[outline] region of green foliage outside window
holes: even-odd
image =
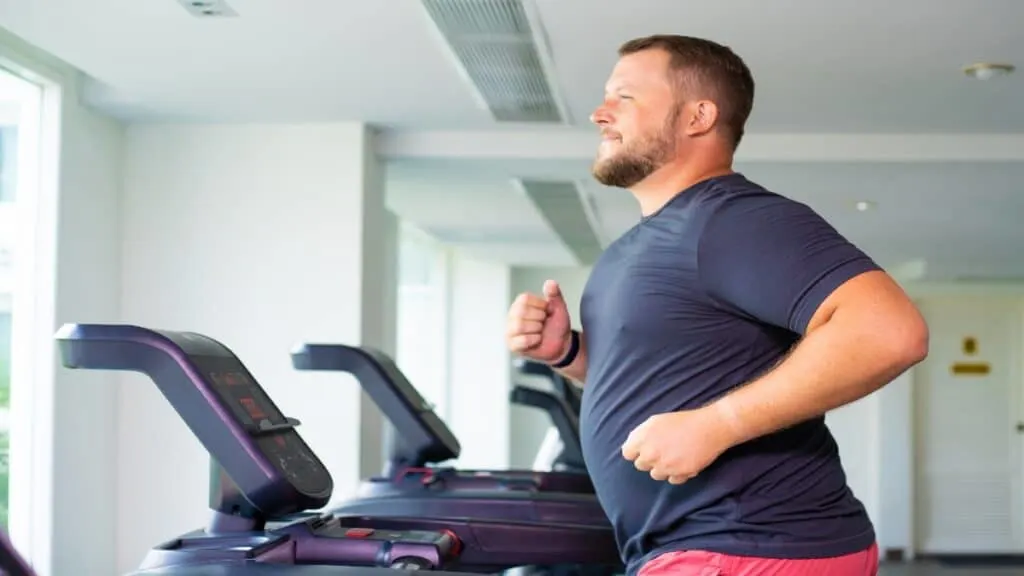
[[[0,429],[0,525],[6,530],[8,523],[9,481],[9,431],[5,429]],[[9,364],[0,356],[0,408],[8,409],[10,405],[10,373]]]

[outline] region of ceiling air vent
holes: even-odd
[[[423,5],[469,78],[497,120],[508,122],[560,122],[564,119],[547,78],[544,65],[535,40],[535,32],[520,0],[422,0]]]
[[[527,195],[570,252],[574,255],[580,265],[587,266],[593,265],[603,250],[599,236],[594,230],[578,189],[574,182],[521,180],[520,184]]]

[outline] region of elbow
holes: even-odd
[[[915,309],[892,322],[896,324],[891,332],[893,336],[890,349],[894,366],[899,372],[903,372],[926,359],[928,355],[930,335],[927,323],[920,313]]]

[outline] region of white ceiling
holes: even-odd
[[[480,95],[420,0],[305,0],[299,4],[274,0],[228,0],[237,18],[195,19],[175,0],[0,0],[0,26],[83,70],[91,79],[86,97],[99,109],[127,120],[306,121],[366,120],[389,131],[446,131],[464,139],[511,132],[545,141],[590,130],[586,119],[600,97],[618,45],[630,37],[660,32],[677,32],[708,37],[733,46],[751,66],[758,84],[755,109],[748,128],[752,136],[776,134],[893,134],[983,135],[957,141],[965,162],[946,153],[946,161],[892,162],[877,156],[844,163],[804,157],[793,149],[740,162],[742,171],[779,192],[809,202],[886,264],[923,261],[929,277],[1024,276],[1024,232],[1017,232],[1015,213],[1024,206],[1024,164],[1011,157],[1003,162],[966,161],[978,140],[998,133],[1024,135],[1024,78],[1019,74],[983,83],[966,79],[959,69],[978,60],[1024,64],[1024,1],[986,0],[941,4],[931,0],[822,2],[811,0],[728,0],[700,3],[671,0],[523,0],[551,90],[569,115],[566,124],[547,127],[497,122],[481,102]],[[579,182],[584,196],[593,198],[598,235],[607,241],[636,221],[636,207],[626,191],[597,187],[588,176],[589,159],[580,153],[527,158],[498,151],[481,158],[396,156],[389,168],[389,203],[399,214],[426,229],[488,257],[519,264],[570,264],[573,256],[514,179],[537,176]],[[859,199],[877,200],[877,209],[862,214],[850,208]]]

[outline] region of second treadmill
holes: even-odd
[[[307,344],[296,347],[292,354],[293,364],[299,370],[341,371],[351,373],[396,429],[389,462],[383,475],[362,481],[355,496],[333,510],[339,513],[381,516],[404,515],[439,517],[470,517],[505,520],[569,523],[601,527],[611,532],[610,523],[594,493],[592,483],[587,475],[574,472],[464,470],[437,465],[458,457],[460,446],[453,434],[387,355],[371,348],[332,344]]]

